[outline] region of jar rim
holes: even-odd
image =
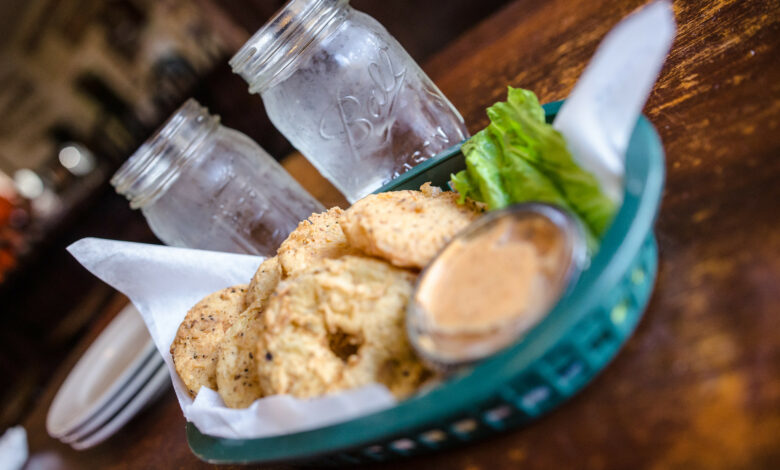
[[[344,17],[344,8],[348,6],[349,0],[290,0],[267,21],[239,50],[229,61],[232,70],[248,83],[250,93],[261,93],[268,88],[275,78],[296,64],[305,50],[329,31],[333,21]]]
[[[219,125],[219,116],[210,114],[206,108],[190,97],[186,102],[171,115],[128,159],[113,176],[110,182],[118,193],[125,196],[130,202],[130,206],[134,209],[140,208],[154,201],[168,189],[178,176],[185,163],[194,156],[196,150],[201,144]]]

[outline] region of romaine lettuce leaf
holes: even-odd
[[[462,200],[467,197],[486,203],[491,211],[515,203],[534,201],[555,204],[571,212],[580,219],[591,237],[600,238],[606,231],[616,210],[615,204],[601,191],[598,181],[592,174],[579,167],[567,149],[563,136],[544,121],[544,111],[535,95],[531,91],[509,87],[507,102],[497,102],[487,110],[490,125],[470,138],[461,148],[466,158],[467,169],[452,176],[453,188],[460,193]]]

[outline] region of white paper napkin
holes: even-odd
[[[594,174],[606,195],[619,205],[622,201],[625,153],[628,147],[630,137],[649,94],[657,78],[675,36],[675,22],[670,1],[662,0],[650,4],[622,20],[605,37],[556,117],[553,127],[562,133],[573,156],[582,167]]]
[[[247,284],[262,261],[262,257],[125,242],[92,238],[85,238],[68,247],[69,252],[85,267],[96,276],[128,297],[141,314],[158,349],[169,369],[175,391],[185,417],[204,434],[226,438],[259,438],[297,432],[348,420],[392,406],[397,402],[386,387],[378,384],[307,400],[281,395],[258,399],[247,409],[233,409],[226,407],[217,393],[204,387],[193,401],[174,369],[169,350],[181,322],[189,309],[206,295],[232,285]]]
[[[26,431],[22,426],[16,426],[7,429],[0,439],[0,470],[18,470],[22,468],[27,460],[29,454]]]

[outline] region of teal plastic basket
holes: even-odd
[[[598,252],[566,297],[520,342],[425,394],[408,399],[389,409],[341,423],[309,431],[276,437],[240,440],[216,438],[201,434],[190,422],[186,431],[190,448],[200,458],[211,463],[290,463],[340,466],[408,457],[445,449],[528,424],[556,407],[575,394],[605,368],[634,330],[648,302],[656,276],[657,249],[652,230],[659,207],[664,177],[664,155],[660,139],[649,121],[642,116],[634,129],[627,152],[624,201]],[[416,189],[427,180],[446,189],[450,174],[465,168],[464,157],[456,146],[406,173],[378,191]],[[544,105],[548,121],[552,120],[563,102]]]

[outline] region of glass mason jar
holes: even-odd
[[[151,137],[139,148],[110,180],[117,192],[127,197],[132,208],[140,208],[156,236],[166,245],[260,255],[273,255],[280,244],[299,222],[315,212],[322,212],[325,208],[305,190],[271,157],[256,143],[244,134],[220,125],[218,116],[213,116],[194,100],[190,99]]]
[[[291,0],[248,41],[230,61],[231,67],[249,83],[249,91],[261,95],[270,119],[283,135],[331,182],[352,202],[376,189],[394,177],[466,138],[468,134],[462,116],[394,38],[373,18],[350,7],[347,0]]]

